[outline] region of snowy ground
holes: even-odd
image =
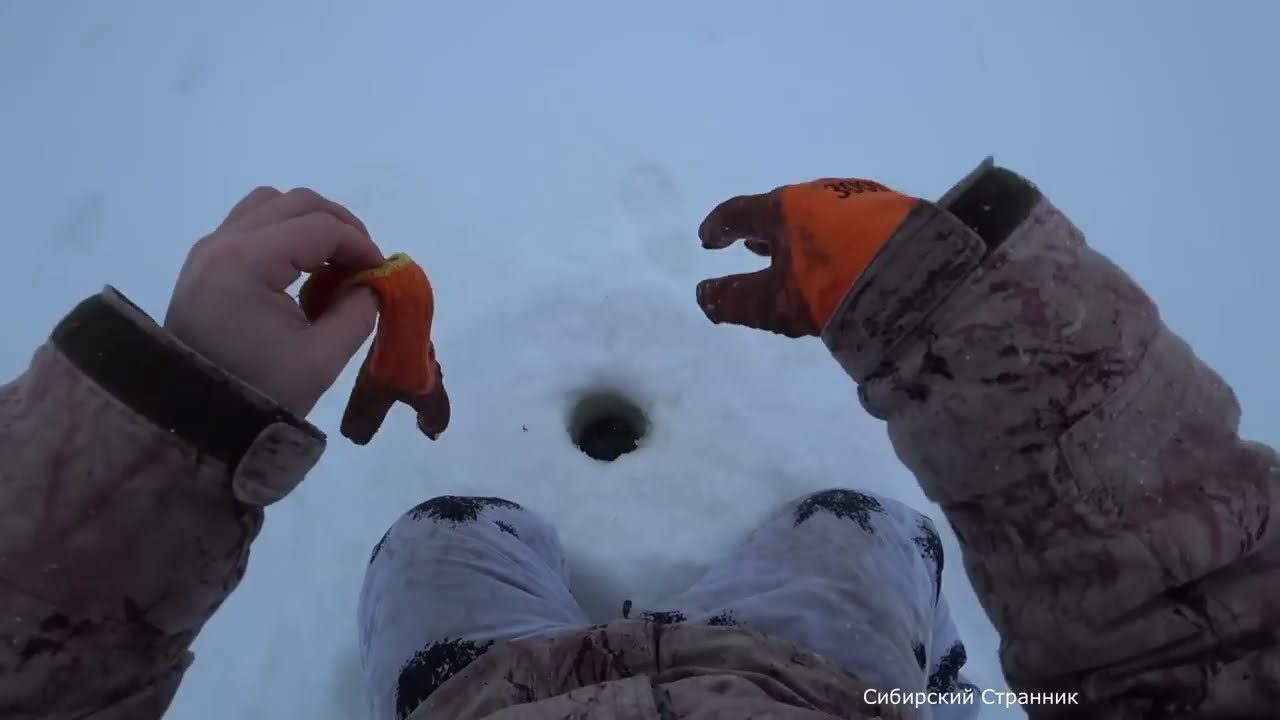
[[[352,375],[346,375],[311,418],[331,434],[330,450],[306,484],[272,510],[243,585],[205,630],[170,718],[354,718],[362,714],[353,606],[369,548],[401,510],[436,493],[504,495],[553,517],[573,554],[576,591],[592,614],[608,618],[629,597],[641,606],[685,585],[776,503],[833,484],[868,488],[926,508],[945,527],[893,456],[881,425],[861,413],[853,387],[816,341],[798,342],[705,323],[692,298],[697,279],[753,267],[747,254],[703,255],[693,233],[704,212],[726,196],[833,173],[871,177],[923,196],[935,196],[988,153],[1035,179],[1160,300],[1167,317],[1237,387],[1251,436],[1280,441],[1280,394],[1268,370],[1280,363],[1274,332],[1255,333],[1255,318],[1280,306],[1273,273],[1280,260],[1271,212],[1280,110],[1272,72],[1280,60],[1268,35],[1280,17],[1275,3],[1069,3],[713,2],[427,2],[6,0],[0,3],[0,206],[8,281],[0,285],[6,339],[0,347],[0,372],[16,375],[56,319],[78,299],[110,281],[158,317],[187,247],[254,184],[309,185],[353,207],[385,249],[410,251],[430,272],[439,295],[436,338],[454,404],[454,423],[439,444],[426,443],[399,409],[370,446],[356,449],[335,432]],[[654,426],[643,448],[609,466],[589,461],[566,440],[566,414],[576,394],[598,385],[622,389],[644,405]],[[945,583],[969,648],[971,680],[1001,687],[996,638],[961,571],[953,537]]]

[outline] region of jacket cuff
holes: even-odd
[[[79,303],[54,329],[51,342],[83,374],[153,425],[177,436],[197,450],[222,462],[232,473],[234,493],[239,500],[255,505],[266,505],[286,495],[318,461],[326,439],[321,431],[182,344],[118,291],[107,285],[102,292]]]
[[[899,343],[912,335],[955,289],[959,288],[993,248],[997,247],[1026,219],[1042,194],[1033,184],[1010,171],[996,166],[990,156],[934,203],[920,200],[841,300],[821,336],[825,344],[853,380],[861,382],[878,369]]]

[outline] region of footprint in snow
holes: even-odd
[[[696,228],[684,227],[688,220],[683,211],[682,194],[677,184],[667,171],[659,165],[647,162],[630,165],[624,172],[619,182],[617,193],[618,202],[638,230],[638,236],[646,255],[660,272],[679,279],[686,279],[697,249]]]

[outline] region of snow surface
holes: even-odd
[[[706,323],[692,299],[696,280],[756,266],[748,253],[704,254],[693,234],[704,213],[724,197],[824,175],[867,176],[925,197],[938,195],[988,153],[1032,177],[1160,301],[1167,318],[1233,383],[1242,399],[1248,435],[1280,440],[1280,397],[1268,370],[1280,363],[1268,312],[1280,306],[1272,275],[1280,260],[1270,212],[1279,147],[1274,2],[943,2],[402,2],[99,0],[0,1],[0,202],[8,281],[0,285],[7,339],[0,347],[0,371],[15,376],[61,313],[108,281],[159,317],[186,249],[253,185],[311,186],[347,204],[365,220],[385,250],[407,250],[429,270],[438,294],[437,344],[454,404],[454,422],[440,443],[425,442],[399,408],[369,448],[354,448],[335,432],[353,366],[311,417],[331,434],[330,450],[303,487],[271,509],[244,582],[195,644],[197,655],[169,718],[353,718],[362,714],[353,610],[368,551],[390,522],[410,505],[436,494],[494,493],[552,516],[572,554],[576,592],[595,617],[616,615],[625,597],[642,606],[684,586],[780,501],[827,486],[863,487],[913,503],[947,526],[895,459],[882,426],[862,413],[851,384],[817,341],[801,342]],[[620,388],[644,405],[654,426],[642,449],[607,466],[590,461],[567,442],[566,417],[575,395],[594,387]],[[949,532],[945,583],[969,651],[971,680],[1001,688],[996,638],[964,576]]]

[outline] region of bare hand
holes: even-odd
[[[360,269],[378,266],[384,258],[362,222],[344,207],[306,188],[283,193],[272,187],[258,187],[241,200],[214,232],[198,241],[189,253],[176,284],[163,325],[180,341],[300,417],[305,417],[374,329],[377,313],[376,297],[368,288],[355,288],[337,301],[313,323],[308,322],[296,300],[285,291],[303,273],[318,270],[328,261]]]

